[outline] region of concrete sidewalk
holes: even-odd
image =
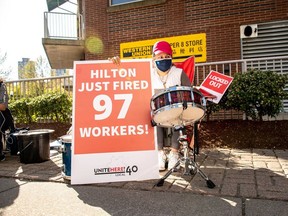
[[[61,174],[62,160],[62,154],[57,154],[48,161],[42,163],[28,164],[20,164],[18,156],[7,156],[5,161],[0,163],[0,199],[1,215],[49,215],[75,215],[80,213],[87,215],[206,215],[285,215],[288,211],[288,151],[282,150],[255,149],[249,150],[221,149],[201,149],[201,154],[197,157],[197,161],[201,166],[201,170],[215,183],[216,187],[210,190],[206,185],[206,181],[198,174],[194,176],[184,176],[180,173],[174,173],[168,177],[162,187],[155,187],[156,180],[132,182],[103,183],[99,184],[71,186],[69,182],[65,182]],[[51,211],[52,205],[55,211]]]

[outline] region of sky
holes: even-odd
[[[1,56],[7,53],[7,59],[5,63],[5,68],[11,68],[12,72],[8,79],[10,80],[14,80],[18,79],[18,61],[22,61],[22,58],[28,58],[33,61],[34,61],[41,56],[47,59],[46,53],[42,44],[42,38],[44,38],[44,12],[48,12],[46,0],[0,0],[0,52]],[[77,7],[73,3],[77,3],[77,0],[70,0],[71,3],[66,3],[60,7],[76,13]],[[56,8],[51,12],[58,12],[65,13],[65,11],[60,8]]]
[[[17,75],[18,61],[22,61],[22,58],[29,58],[32,60],[36,60],[40,56],[47,58],[42,44],[42,39],[44,36],[44,12],[49,10],[47,8],[46,0],[0,0],[0,49],[1,55],[7,53],[7,59],[5,65],[11,67],[12,71],[10,78],[10,80],[17,79]]]

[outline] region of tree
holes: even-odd
[[[49,64],[46,58],[44,58],[41,56],[39,56],[36,61],[35,67],[36,65],[36,70],[40,77],[46,77],[51,76],[51,69]]]
[[[0,76],[3,77],[8,77],[12,71],[12,68],[10,67],[5,66],[5,63],[7,59],[7,53],[2,54],[1,49],[0,52]]]
[[[37,78],[37,75],[35,66],[35,62],[33,61],[29,61],[23,66],[25,67],[20,68],[19,71],[19,77],[20,79],[24,79]]]

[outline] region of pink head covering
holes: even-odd
[[[163,52],[172,56],[172,49],[169,43],[165,41],[159,41],[155,43],[153,47],[153,54],[157,55],[158,54],[162,52]]]

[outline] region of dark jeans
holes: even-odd
[[[2,138],[3,140],[3,135],[1,131],[0,132],[0,155],[4,154],[3,153],[3,141]]]
[[[4,133],[6,132],[4,131],[10,130],[10,132],[14,132],[15,131],[14,120],[10,110],[7,107],[5,111],[0,111],[0,127],[1,125],[0,132],[0,155],[3,154],[3,138],[5,138]]]

